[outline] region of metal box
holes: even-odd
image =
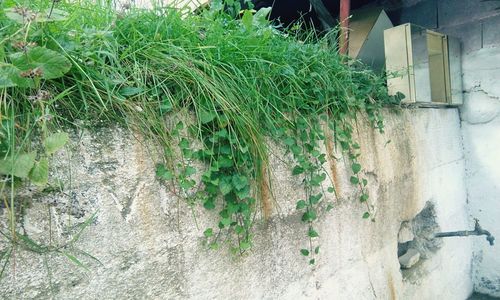
[[[349,56],[359,60],[370,67],[375,71],[380,73],[383,69],[385,64],[384,47],[384,30],[394,27],[384,10],[380,9],[364,9],[362,10],[357,10],[352,12],[352,16],[349,27]]]
[[[460,56],[460,44],[458,40],[436,32],[408,23],[384,31],[384,44],[385,48],[387,80],[389,94],[394,95],[399,92],[405,95],[402,103],[425,103],[455,105],[459,105],[463,103]]]

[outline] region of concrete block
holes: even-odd
[[[500,15],[498,15],[485,19],[483,22],[483,47],[500,46]],[[500,1],[498,5],[500,6]]]
[[[413,233],[411,224],[408,222],[403,222],[401,226],[400,230],[398,234],[398,243],[405,243],[413,240],[414,239],[414,235]]]
[[[420,259],[420,254],[417,250],[413,249],[409,249],[406,253],[398,258],[400,264],[403,269],[408,269],[415,265]]]
[[[488,17],[500,14],[500,10],[495,10],[500,5],[495,1],[469,0],[440,0],[438,3],[438,14],[439,26],[452,26],[467,23],[473,23]]]
[[[428,28],[433,29],[438,27],[437,0],[425,0],[418,3],[412,6],[408,7],[404,7],[394,10],[388,12],[389,17],[395,26],[405,23],[411,23]]]

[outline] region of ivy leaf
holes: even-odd
[[[29,174],[34,165],[35,161],[36,154],[33,152],[29,153],[20,154],[15,157],[9,157],[0,160],[0,174],[7,175],[12,175],[16,177],[22,178],[26,178]]]
[[[350,182],[353,184],[357,184],[359,183],[359,179],[355,176],[351,176],[350,178]]]
[[[46,138],[44,142],[45,150],[48,155],[52,154],[56,152],[62,148],[68,142],[69,138],[68,134],[64,132],[58,132],[60,133],[55,133]]]
[[[367,201],[369,199],[369,195],[365,193],[366,194],[362,194],[360,197],[360,201],[363,202]]]
[[[248,180],[246,176],[238,175],[234,175],[232,178],[232,183],[236,190],[240,191],[246,187],[248,186]]]
[[[203,205],[205,209],[210,210],[215,209],[215,205],[213,200],[212,199],[208,199],[210,200],[205,201]]]
[[[189,141],[186,138],[182,138],[178,145],[179,145],[180,149],[184,150],[185,149],[189,149],[189,145],[190,145]]]
[[[317,204],[322,197],[324,195],[320,193],[316,195],[311,195],[309,198],[310,203],[313,204]]]
[[[306,202],[303,200],[299,200],[296,205],[296,209],[302,209],[306,207]]]
[[[330,203],[329,203],[326,208],[327,213],[328,212],[333,209],[334,206]]]
[[[364,179],[362,179],[363,186],[366,186],[368,183],[367,179],[362,178]]]
[[[48,159],[44,157],[45,158],[41,158],[39,162],[35,164],[31,171],[29,175],[29,178],[34,185],[42,186],[46,185],[48,181],[49,169],[49,164]]]
[[[193,180],[184,179],[186,180],[181,180],[179,184],[182,189],[187,190],[193,187],[197,183]]]
[[[42,70],[42,78],[49,79],[59,78],[69,71],[71,63],[65,56],[55,51],[42,47],[35,47],[28,50],[26,53],[22,52],[18,52],[10,55],[11,61],[13,65],[22,71],[25,71],[38,68]]]
[[[230,183],[224,180],[225,181],[220,181],[219,186],[220,190],[222,194],[222,195],[226,195],[230,193],[232,189],[232,187]]]
[[[295,166],[292,171],[292,175],[295,175],[293,176],[301,174],[304,172],[304,168],[303,168],[299,166]]]
[[[370,217],[370,213],[369,212],[365,212],[362,217],[365,219],[366,219]]]
[[[315,254],[319,254],[320,246],[315,247],[315,251],[314,249]]]
[[[163,164],[157,164],[156,169],[156,176],[161,179],[168,180],[170,180],[174,178],[173,173],[166,169],[166,168]]]
[[[213,236],[213,230],[212,228],[208,228],[203,232],[205,233],[203,233],[206,238],[208,238],[212,236]]]
[[[312,238],[320,237],[319,236],[319,235],[314,229],[310,228],[308,232],[308,236]]]
[[[308,256],[309,254],[309,250],[305,249],[301,249],[300,252],[303,256]]]
[[[328,187],[327,191],[330,193],[334,193],[334,191],[335,191],[333,187]]]
[[[290,137],[288,137],[283,140],[283,141],[285,145],[290,146],[294,145],[296,143],[294,138]]]
[[[361,170],[361,165],[358,163],[353,163],[351,167],[352,167],[352,170],[354,174],[356,174],[360,172]]]
[[[316,213],[316,212],[312,210],[308,210],[310,211],[305,212],[302,217],[302,221],[307,222],[311,222],[315,220],[317,218]]]
[[[240,245],[240,249],[243,250],[247,250],[251,248],[251,243],[247,242],[241,242]]]
[[[315,259],[310,259],[309,262],[310,265],[314,265],[315,263]]]
[[[186,177],[188,177],[196,173],[196,169],[195,168],[191,166],[187,166],[185,169],[185,173],[184,171]]]

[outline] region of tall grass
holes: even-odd
[[[375,126],[383,128],[379,108],[394,100],[387,95],[384,79],[341,55],[324,40],[312,34],[299,34],[278,30],[266,20],[266,14],[245,12],[241,18],[235,18],[216,7],[196,15],[184,10],[158,6],[150,10],[132,8],[116,10],[116,6],[109,1],[81,1],[58,2],[54,6],[69,13],[64,21],[33,24],[25,32],[28,40],[63,54],[71,63],[71,69],[63,77],[43,81],[35,88],[8,87],[0,90],[0,121],[2,133],[0,143],[4,157],[33,148],[32,138],[81,121],[91,127],[102,123],[119,124],[141,132],[166,147],[166,169],[182,169],[172,172],[191,189],[186,167],[173,165],[172,148],[177,146],[177,132],[166,125],[165,117],[185,110],[194,116],[195,125],[188,128],[191,137],[201,140],[202,148],[195,151],[187,146],[180,146],[188,159],[203,159],[213,169],[205,183],[208,187],[202,203],[209,209],[221,192],[225,196],[220,217],[242,228],[238,233],[239,248],[245,250],[251,238],[250,230],[256,205],[251,196],[242,192],[246,184],[235,184],[233,176],[241,176],[250,181],[264,180],[268,154],[266,139],[270,138],[281,142],[302,131],[301,124],[306,123],[310,142],[303,140],[301,146],[313,153],[325,133],[319,130],[311,133],[321,118],[335,129],[334,137],[345,143],[345,150],[357,149],[351,136],[353,122],[360,111],[365,111]],[[11,210],[10,240],[15,241],[15,184],[19,181],[13,177],[4,176],[1,190],[4,206]],[[12,44],[19,39],[19,25],[0,14],[0,50],[13,51]],[[43,0],[20,3],[40,11],[50,8],[53,1]],[[41,105],[29,99],[40,90],[48,91],[52,96]],[[220,182],[233,177],[233,189],[226,193]],[[235,212],[227,217],[227,209],[233,204],[238,205]],[[12,7],[15,2],[3,2],[2,8]],[[222,162],[223,155],[234,162]],[[9,58],[1,55],[0,59],[8,62]]]

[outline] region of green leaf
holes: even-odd
[[[28,79],[20,77],[21,70],[10,64],[6,64],[0,61],[0,88],[14,87],[15,86],[29,87],[33,85],[32,79]]]
[[[194,167],[190,166],[186,166],[185,171],[185,173],[184,171],[186,177],[188,177],[196,173],[196,169]]]
[[[242,17],[242,22],[245,27],[247,30],[251,30],[252,29],[253,21],[253,15],[251,11],[249,10],[245,10]]]
[[[60,133],[55,133],[47,137],[44,142],[45,150],[48,155],[52,154],[56,152],[62,148],[67,143],[69,139],[69,135],[67,133],[63,132],[58,132]]]
[[[187,190],[195,186],[196,182],[194,180],[190,180],[186,179],[180,181],[179,185],[182,189]]]
[[[365,219],[366,219],[370,217],[370,213],[369,212],[365,212],[362,217]]]
[[[249,185],[248,180],[246,176],[238,175],[234,175],[232,178],[232,183],[236,190],[240,191]]]
[[[319,236],[319,235],[314,229],[310,228],[308,232],[308,236],[312,238],[320,237]]]
[[[36,153],[33,152],[29,153],[20,154],[15,157],[9,157],[0,160],[0,174],[7,175],[12,175],[16,177],[23,178],[28,177],[30,172],[34,165],[35,161]]]
[[[315,251],[314,249],[315,254],[319,254],[320,246],[315,247]]]
[[[315,263],[315,259],[310,259],[309,262],[310,265],[314,265]]]
[[[285,145],[290,146],[294,145],[296,143],[294,138],[290,137],[288,137],[283,140],[283,141]]]
[[[178,145],[179,145],[179,147],[183,150],[185,149],[189,149],[190,144],[188,140],[186,138],[182,138]]]
[[[34,185],[42,186],[46,185],[48,181],[49,169],[49,164],[48,159],[44,157],[45,158],[41,158],[39,162],[35,164],[31,171],[29,175],[29,178]]]
[[[221,191],[222,195],[226,195],[230,193],[232,191],[232,187],[230,183],[224,180],[225,181],[220,181],[219,185],[220,191]]]
[[[28,50],[26,53],[22,52],[18,52],[10,55],[11,61],[13,65],[22,71],[26,71],[38,68],[42,70],[42,74],[41,77],[45,79],[54,79],[62,76],[70,70],[71,62],[63,55],[55,51],[42,47],[35,47]]]
[[[306,212],[305,212],[302,217],[302,221],[307,222],[311,222],[315,220],[317,218],[316,213],[314,210],[310,210]]]
[[[231,219],[227,218],[223,218],[220,220],[220,224],[221,223],[225,226],[229,226],[231,223]]]
[[[201,109],[200,108],[199,115],[200,116],[198,116],[202,124],[205,124],[210,122],[214,120],[215,119],[217,115],[215,113],[211,112]]]
[[[306,207],[306,202],[303,200],[299,200],[296,205],[296,209],[302,209]]]
[[[268,19],[267,21],[268,16],[271,11],[271,7],[262,7],[264,8],[260,8],[255,14],[253,18],[253,25],[258,26],[263,26],[267,24],[268,24]]]
[[[295,166],[292,171],[292,175],[298,175],[303,173],[304,172],[304,168],[303,168],[299,166]]]
[[[334,208],[333,204],[329,203],[326,208],[327,213],[328,212]]]
[[[322,198],[323,194],[320,193],[316,195],[311,195],[309,198],[310,203],[314,205],[315,204],[317,204],[320,200]]]
[[[356,174],[360,172],[361,170],[361,165],[358,163],[353,163],[351,167],[352,167],[352,170],[354,174]]]
[[[369,199],[369,195],[367,194],[362,194],[360,197],[360,201],[363,202],[367,201]]]
[[[251,243],[247,242],[241,242],[240,245],[240,249],[243,250],[247,250],[251,248]]]
[[[74,256],[69,253],[65,252],[62,252],[68,259],[76,265],[87,270],[89,269],[80,261]]]
[[[308,256],[309,254],[309,250],[305,249],[301,249],[300,252],[303,256]]]
[[[330,193],[334,193],[334,191],[335,191],[333,187],[328,187],[327,191]]]
[[[171,111],[172,111],[173,107],[172,103],[166,98],[164,98],[161,103],[159,108],[161,113],[167,113]]]
[[[144,92],[144,89],[140,87],[123,87],[119,90],[119,94],[125,97],[131,97],[140,94]]]
[[[367,179],[364,179],[363,177],[362,182],[363,186],[366,186],[368,183]]]
[[[355,176],[351,176],[350,178],[350,182],[353,184],[357,184],[359,183],[359,179]]]
[[[203,205],[205,209],[210,210],[215,209],[215,205],[213,200],[212,199],[208,199],[210,200],[205,201]]]
[[[206,238],[208,238],[212,236],[213,234],[213,229],[211,228],[209,228],[205,230],[204,233],[203,233]]]
[[[166,169],[166,167],[162,164],[157,164],[156,169],[156,176],[161,179],[166,180],[170,180],[174,178],[173,173]]]

